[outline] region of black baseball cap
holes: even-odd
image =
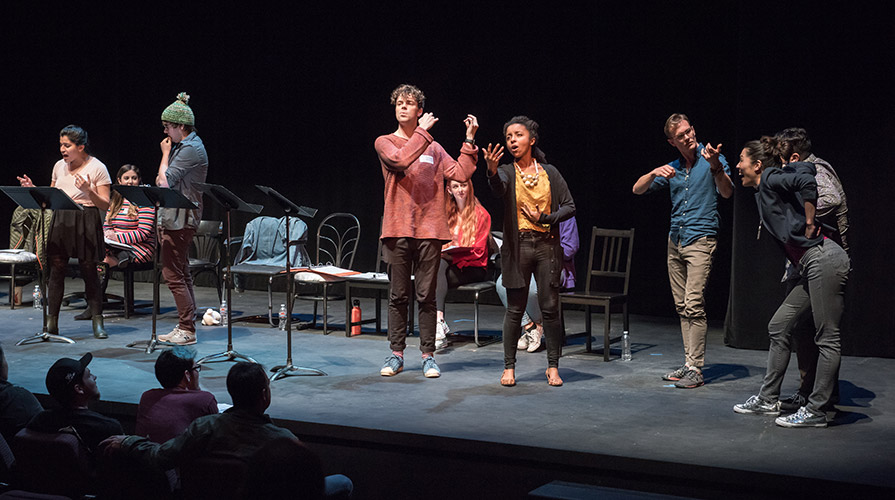
[[[61,358],[54,363],[49,370],[46,377],[46,386],[50,395],[61,402],[67,402],[69,398],[68,391],[74,384],[82,379],[85,370],[92,359],[92,354],[88,352],[78,360],[70,358]]]

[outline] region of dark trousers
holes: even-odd
[[[178,328],[195,333],[194,321],[196,310],[196,305],[193,288],[192,278],[189,267],[189,248],[196,230],[195,228],[185,228],[180,230],[161,229],[161,250],[162,274],[173,297],[177,308],[179,320]]]
[[[47,292],[48,296],[48,315],[58,317],[64,293],[64,282],[69,260],[68,254],[64,252],[59,253],[50,245],[47,252],[50,263],[50,273]],[[96,260],[79,260],[79,271],[85,283],[85,298],[92,315],[102,315],[103,307],[103,300]]]
[[[415,297],[418,303],[418,322],[420,333],[420,349],[422,353],[433,353],[435,349],[436,297],[437,278],[442,244],[441,240],[408,238],[384,238],[383,243],[388,262],[389,290],[388,323],[388,337],[392,351],[403,352],[406,346],[407,327],[411,292],[415,289]]]
[[[484,281],[487,275],[486,268],[470,266],[460,268],[452,264],[447,259],[440,259],[439,269],[437,276],[436,301],[437,311],[445,311],[445,301],[448,290],[465,284]]]
[[[518,288],[507,288],[507,308],[503,325],[503,344],[506,369],[514,369],[515,365],[518,340],[521,334],[520,323],[526,308],[531,276],[536,279],[538,304],[542,313],[547,353],[548,367],[556,369],[561,353],[564,334],[559,316],[559,274],[562,262],[557,262],[557,255],[562,255],[561,251],[556,251],[560,240],[531,233],[522,233],[533,237],[521,237],[519,243],[520,247],[519,266],[525,281],[525,286]]]
[[[778,401],[782,383],[791,355],[793,330],[803,315],[811,314],[815,329],[814,342],[819,351],[814,386],[808,400],[807,408],[817,415],[829,406],[840,363],[840,335],[839,326],[844,307],[844,290],[849,271],[849,258],[834,240],[826,239],[823,243],[809,249],[801,259],[799,265],[800,283],[787,295],[768,325],[770,341],[767,370],[760,393],[761,398],[771,401]]]

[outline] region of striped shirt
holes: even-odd
[[[110,239],[133,246],[136,263],[142,263],[151,261],[153,253],[155,237],[153,227],[154,207],[137,207],[137,219],[128,216],[131,205],[128,201],[124,200],[122,207],[111,221],[105,221],[103,231],[115,230],[115,237]]]

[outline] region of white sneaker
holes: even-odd
[[[447,324],[443,319],[437,321],[436,326],[436,341],[442,340],[443,341],[450,332],[449,326]]]
[[[527,331],[523,330],[523,331],[517,343],[517,350],[526,350],[529,346],[530,339]]]
[[[531,353],[535,352],[540,348],[543,337],[543,326],[536,324],[536,328],[531,329],[528,333],[529,339],[529,343],[527,348],[527,352]]]

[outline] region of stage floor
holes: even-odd
[[[827,429],[785,429],[774,425],[773,418],[738,415],[731,408],[758,391],[765,371],[766,351],[739,350],[724,346],[720,329],[711,327],[707,349],[706,386],[692,390],[676,389],[659,377],[683,362],[677,320],[632,316],[633,361],[621,362],[615,348],[611,362],[603,362],[601,353],[583,353],[583,338],[572,338],[559,365],[564,387],[548,387],[545,377],[546,353],[518,353],[516,388],[499,386],[503,355],[501,343],[478,347],[466,336],[436,354],[443,374],[440,379],[425,379],[420,369],[418,336],[409,338],[404,373],[388,379],[377,374],[389,351],[386,337],[366,327],[362,335],[346,339],[343,328],[324,336],[318,328],[293,332],[293,364],[323,370],[328,376],[291,377],[273,382],[270,415],[285,422],[305,439],[333,446],[365,448],[372,457],[391,441],[400,446],[444,446],[445,463],[462,460],[466,453],[494,456],[509,463],[527,453],[532,461],[557,462],[556,470],[575,469],[585,479],[591,466],[606,475],[593,476],[593,484],[613,484],[606,476],[617,475],[627,487],[638,488],[638,471],[652,480],[642,488],[707,498],[738,483],[792,477],[803,483],[835,488],[895,488],[895,359],[842,357],[840,409]],[[89,321],[72,321],[79,309],[62,308],[60,332],[77,341],[73,344],[43,342],[17,347],[15,342],[40,330],[40,316],[29,306],[14,310],[0,305],[0,337],[10,364],[10,381],[38,393],[45,393],[44,374],[55,359],[94,353],[91,371],[97,375],[104,406],[126,414],[144,390],[158,386],[152,370],[156,355],[125,347],[130,342],[150,338],[151,315],[106,319],[109,340],[94,340]],[[286,335],[263,323],[236,322],[232,328],[234,348],[270,368],[286,360]],[[266,292],[250,291],[232,295],[233,316],[268,313]],[[203,366],[201,384],[222,402],[229,402],[224,381],[231,362]],[[226,328],[198,326],[199,357],[226,350]],[[447,314],[452,331],[472,334],[472,304],[448,304]],[[376,467],[360,453],[333,467],[354,475],[363,498],[380,496],[358,480],[360,466]],[[170,293],[162,287],[158,334],[167,333],[177,321]],[[481,325],[484,334],[497,333],[502,323],[502,308],[484,304]],[[200,310],[218,305],[214,288],[196,288]],[[571,311],[566,316],[567,332],[583,331],[583,312]],[[330,309],[331,328],[344,326],[344,304],[336,301]],[[798,374],[793,359],[784,386],[784,395],[794,392]],[[394,470],[389,478],[379,478],[377,488],[410,480]],[[297,318],[310,319],[311,303],[297,301]],[[655,486],[655,477],[665,476],[680,483],[667,488]],[[136,297],[151,297],[151,285],[137,282]],[[449,490],[457,479],[440,477],[432,481]],[[374,308],[372,299],[361,299],[366,318]],[[68,280],[67,291],[81,289],[81,282]],[[728,496],[749,498],[749,489]],[[120,290],[121,282],[112,281],[109,292]],[[389,498],[415,497],[410,490]],[[703,481],[715,485],[704,491],[697,485]],[[602,345],[601,332],[593,346]]]

